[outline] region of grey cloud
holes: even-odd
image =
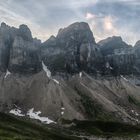
[[[29,26],[32,30],[34,35],[35,36],[39,37],[44,40],[48,38],[51,34],[56,34],[59,28],[64,27],[72,23],[72,22],[81,21],[87,21],[90,25],[93,30],[95,36],[99,36],[99,38],[107,37],[107,35],[114,35],[105,31],[103,27],[103,21],[105,17],[110,16],[113,18],[118,19],[113,22],[113,26],[118,30],[119,35],[120,35],[127,41],[134,44],[136,40],[140,40],[140,32],[139,28],[140,18],[140,10],[139,5],[140,7],[140,1],[138,0],[82,0],[41,0],[1,0],[0,3],[0,21],[4,20],[4,21],[16,26],[23,23],[29,25]],[[89,12],[96,15],[96,19],[95,17],[92,21],[86,19],[85,16],[87,12]]]

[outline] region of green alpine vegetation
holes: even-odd
[[[32,121],[26,118],[18,118],[7,114],[1,113],[0,114],[0,140],[82,140],[84,136],[87,139],[91,137],[102,137],[106,138],[110,137],[127,138],[136,138],[136,140],[139,138],[140,130],[140,126],[136,126],[115,122],[95,121],[82,121],[72,120],[74,121],[62,120],[62,122],[63,126],[59,125],[60,124],[54,125],[44,125],[37,122]]]

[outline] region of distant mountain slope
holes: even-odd
[[[121,37],[117,36],[112,36],[114,37],[110,37],[106,39],[99,41],[98,44],[100,47],[101,52],[102,50],[103,55],[113,54],[116,48],[117,49],[126,49],[130,47],[133,47],[129,45],[123,41]]]
[[[61,76],[57,77],[49,77],[43,72],[29,76],[20,76],[16,74],[10,74],[5,78],[3,74],[0,79],[0,99],[1,111],[9,112],[11,110],[16,108],[20,108],[23,114],[26,114],[30,109],[34,108],[34,111],[41,111],[41,116],[48,117],[53,121],[58,122],[62,119],[66,119],[71,120],[73,119],[84,120],[90,119],[95,120],[114,120],[122,122],[139,123],[140,115],[140,92],[139,94],[140,87],[134,85],[128,80],[122,76],[117,78],[113,77],[107,78],[103,77],[97,78],[91,76],[83,72],[72,77],[66,80],[62,79]]]

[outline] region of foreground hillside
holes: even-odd
[[[0,114],[0,140],[61,140],[76,140],[77,138],[69,136],[67,136],[58,132],[53,131],[48,128],[33,123],[28,120],[28,121],[24,119],[15,118],[11,116],[1,113]]]
[[[6,114],[0,113],[0,139],[3,140],[84,140],[98,140],[100,136],[100,140],[104,140],[108,139],[113,140],[129,140],[133,138],[133,139],[138,140],[139,138],[140,130],[140,126],[134,126],[113,122],[105,122],[97,121],[93,122],[87,121],[63,121],[63,127],[58,125],[43,125],[39,123],[34,123],[29,120],[25,119],[17,118],[10,116]]]

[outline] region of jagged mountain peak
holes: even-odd
[[[74,74],[79,72],[83,70],[87,72],[94,73],[94,74],[98,71],[105,73],[101,65],[105,66],[107,62],[109,57],[110,62],[111,66],[115,65],[115,66],[120,68],[120,65],[122,65],[122,70],[123,66],[122,64],[126,64],[126,68],[128,65],[128,61],[132,64],[139,55],[136,55],[132,47],[131,47],[126,43],[123,40],[120,36],[113,36],[103,40],[96,44],[93,34],[88,24],[84,22],[76,22],[62,29],[60,29],[57,36],[51,36],[48,40],[43,43],[37,39],[33,39],[31,32],[28,26],[23,24],[19,26],[19,28],[10,27],[4,23],[1,24],[0,37],[0,50],[2,50],[0,54],[0,68],[3,71],[7,71],[5,70],[10,68],[11,72],[17,72],[21,73],[21,70],[23,73],[28,72],[39,72],[41,69],[40,64],[43,59],[44,62],[52,72],[66,72]],[[127,67],[127,71],[130,71],[130,67],[134,68],[130,64],[128,69]],[[116,58],[120,54],[123,56],[116,59]],[[130,59],[125,58],[131,55]],[[4,70],[3,69],[4,66]]]
[[[31,41],[32,39],[32,34],[28,26],[24,24],[22,24],[18,27],[20,28],[11,27],[5,23],[3,22],[2,21],[0,28],[0,34],[2,34],[2,36],[9,39],[9,38],[13,38],[12,39],[16,36],[21,36],[24,40]]]
[[[43,43],[43,52],[42,50],[43,61],[50,66],[50,69],[57,71],[59,68],[59,71],[64,71],[72,73],[79,72],[79,71],[89,69],[86,67],[90,67],[91,63],[96,57],[97,56],[99,56],[99,51],[97,47],[97,45],[93,36],[93,34],[88,24],[84,22],[76,22],[63,29],[60,29],[57,36],[55,37],[50,37],[47,41]]]
[[[1,27],[6,27],[7,26],[6,23],[2,22],[1,25]]]
[[[32,35],[30,30],[28,26],[24,24],[23,24],[19,26],[19,35],[23,37],[23,39],[28,40],[32,40]]]
[[[42,47],[46,47],[50,45],[53,46],[56,44],[56,37],[53,35],[51,35],[51,37],[49,39],[42,43]]]
[[[140,39],[139,42],[138,40],[134,46],[135,47],[140,47]]]
[[[76,22],[72,24],[67,27],[59,29],[59,30],[58,34],[62,34],[61,33],[66,31],[69,30],[78,30],[85,29],[83,30],[87,29],[90,30],[90,28],[88,24],[89,23],[83,22]]]
[[[113,41],[118,42],[123,42],[122,38],[119,36],[111,36],[113,37],[109,37],[98,42],[99,45],[102,46],[107,43],[109,43]]]
[[[7,68],[11,72],[24,73],[22,74],[28,73],[37,72],[40,64],[41,64],[40,55],[39,57],[40,49],[39,47],[41,43],[39,40],[35,39],[32,38],[32,35],[30,30],[28,26],[23,24],[19,26],[19,28],[10,27],[4,23],[1,23],[0,34],[0,70],[3,71],[7,71]]]
[[[51,35],[49,39],[51,40],[55,40],[57,38],[53,35]]]
[[[98,44],[103,54],[105,55],[109,54],[113,54],[116,49],[126,49],[133,46],[128,45],[126,42],[124,42],[120,36],[111,36],[113,37],[109,37],[105,39],[98,42]]]
[[[94,43],[95,43],[95,38],[94,40],[93,34],[88,24],[89,23],[83,22],[76,22],[72,24],[67,27],[64,28],[59,30],[57,37],[58,38],[60,39],[63,38],[67,39],[65,38],[76,39],[82,39],[83,41],[87,41],[87,38]]]

